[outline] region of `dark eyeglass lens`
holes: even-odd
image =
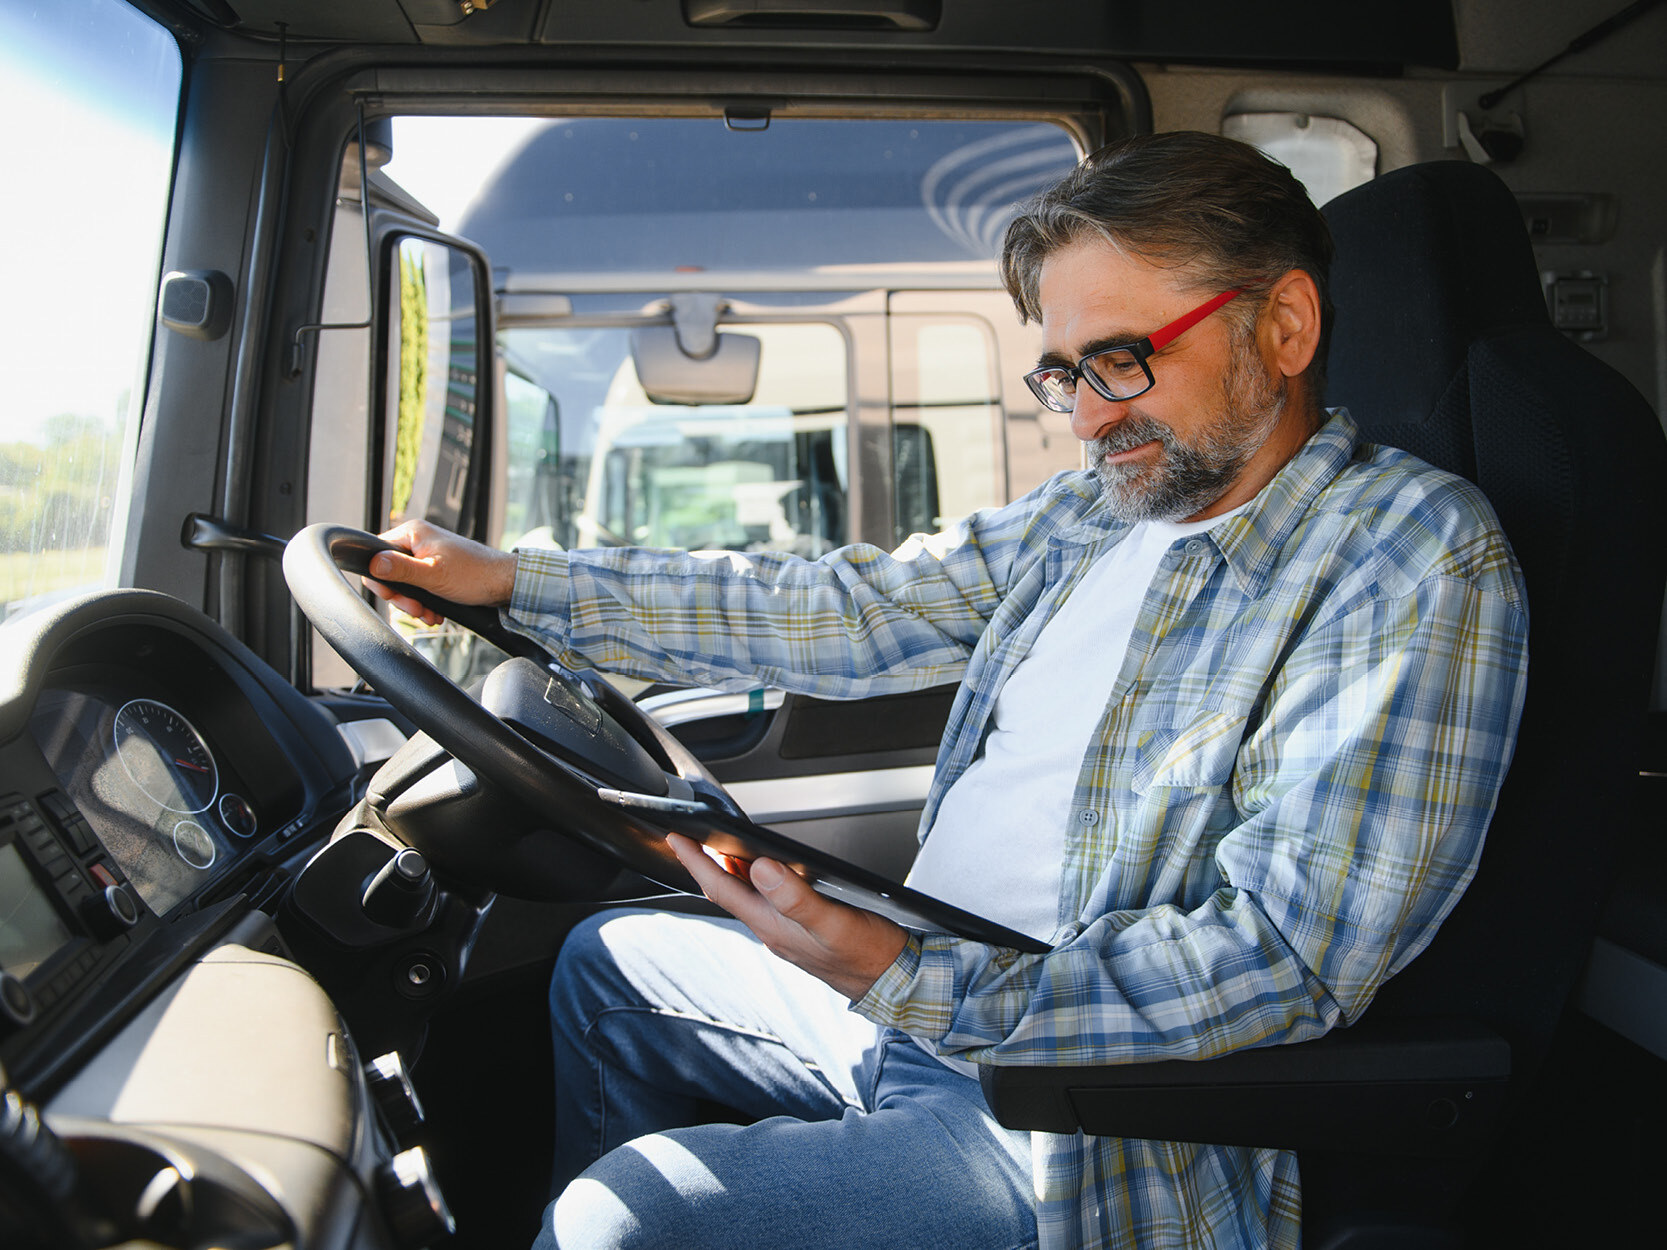
[[[1092,371],[1095,377],[1113,396],[1126,397],[1140,393],[1149,386],[1149,381],[1138,357],[1130,352],[1118,349],[1094,354],[1084,358],[1079,364],[1079,368]]]

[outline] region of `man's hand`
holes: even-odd
[[[769,950],[820,979],[851,1000],[860,999],[902,951],[906,938],[904,929],[884,917],[830,900],[816,893],[802,877],[777,862],[763,858],[745,866],[749,880],[724,870],[693,840],[672,833],[666,842],[709,899],[746,924]]]
[[[387,551],[371,559],[370,570],[375,576],[420,587],[453,602],[468,605],[501,606],[508,604],[513,587],[517,561],[514,553],[501,551],[464,538],[421,520],[407,521],[379,536],[410,555]],[[363,579],[372,592],[404,612],[433,626],[444,618],[409,597],[400,594],[370,578]]]

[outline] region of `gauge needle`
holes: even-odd
[[[207,773],[208,769],[201,765],[182,759],[176,758],[172,761],[178,765],[188,768],[201,773]]]

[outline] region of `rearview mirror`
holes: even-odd
[[[648,326],[632,331],[631,350],[637,376],[650,402],[657,404],[702,405],[737,405],[751,403],[756,388],[760,356],[760,340],[748,335],[718,333],[712,351],[700,357],[684,352],[677,329],[672,326]]]

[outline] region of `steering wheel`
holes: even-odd
[[[472,779],[520,809],[521,820],[464,819],[416,824],[408,838],[436,868],[500,892],[532,898],[562,897],[562,884],[572,876],[571,849],[552,830],[615,858],[659,884],[687,893],[699,889],[665,844],[664,834],[673,829],[705,840],[750,823],[705,766],[635,704],[599,677],[575,676],[529,640],[502,627],[495,610],[454,604],[413,586],[381,580],[513,654],[488,677],[477,701],[424,659],[370,606],[343,573],[367,574],[371,557],[393,546],[362,530],[317,523],[298,532],[286,545],[284,575],[297,603],[319,633],[372,687],[469,773],[461,782],[465,791]],[[436,772],[432,751],[422,768]],[[379,800],[397,809],[398,797]]]

